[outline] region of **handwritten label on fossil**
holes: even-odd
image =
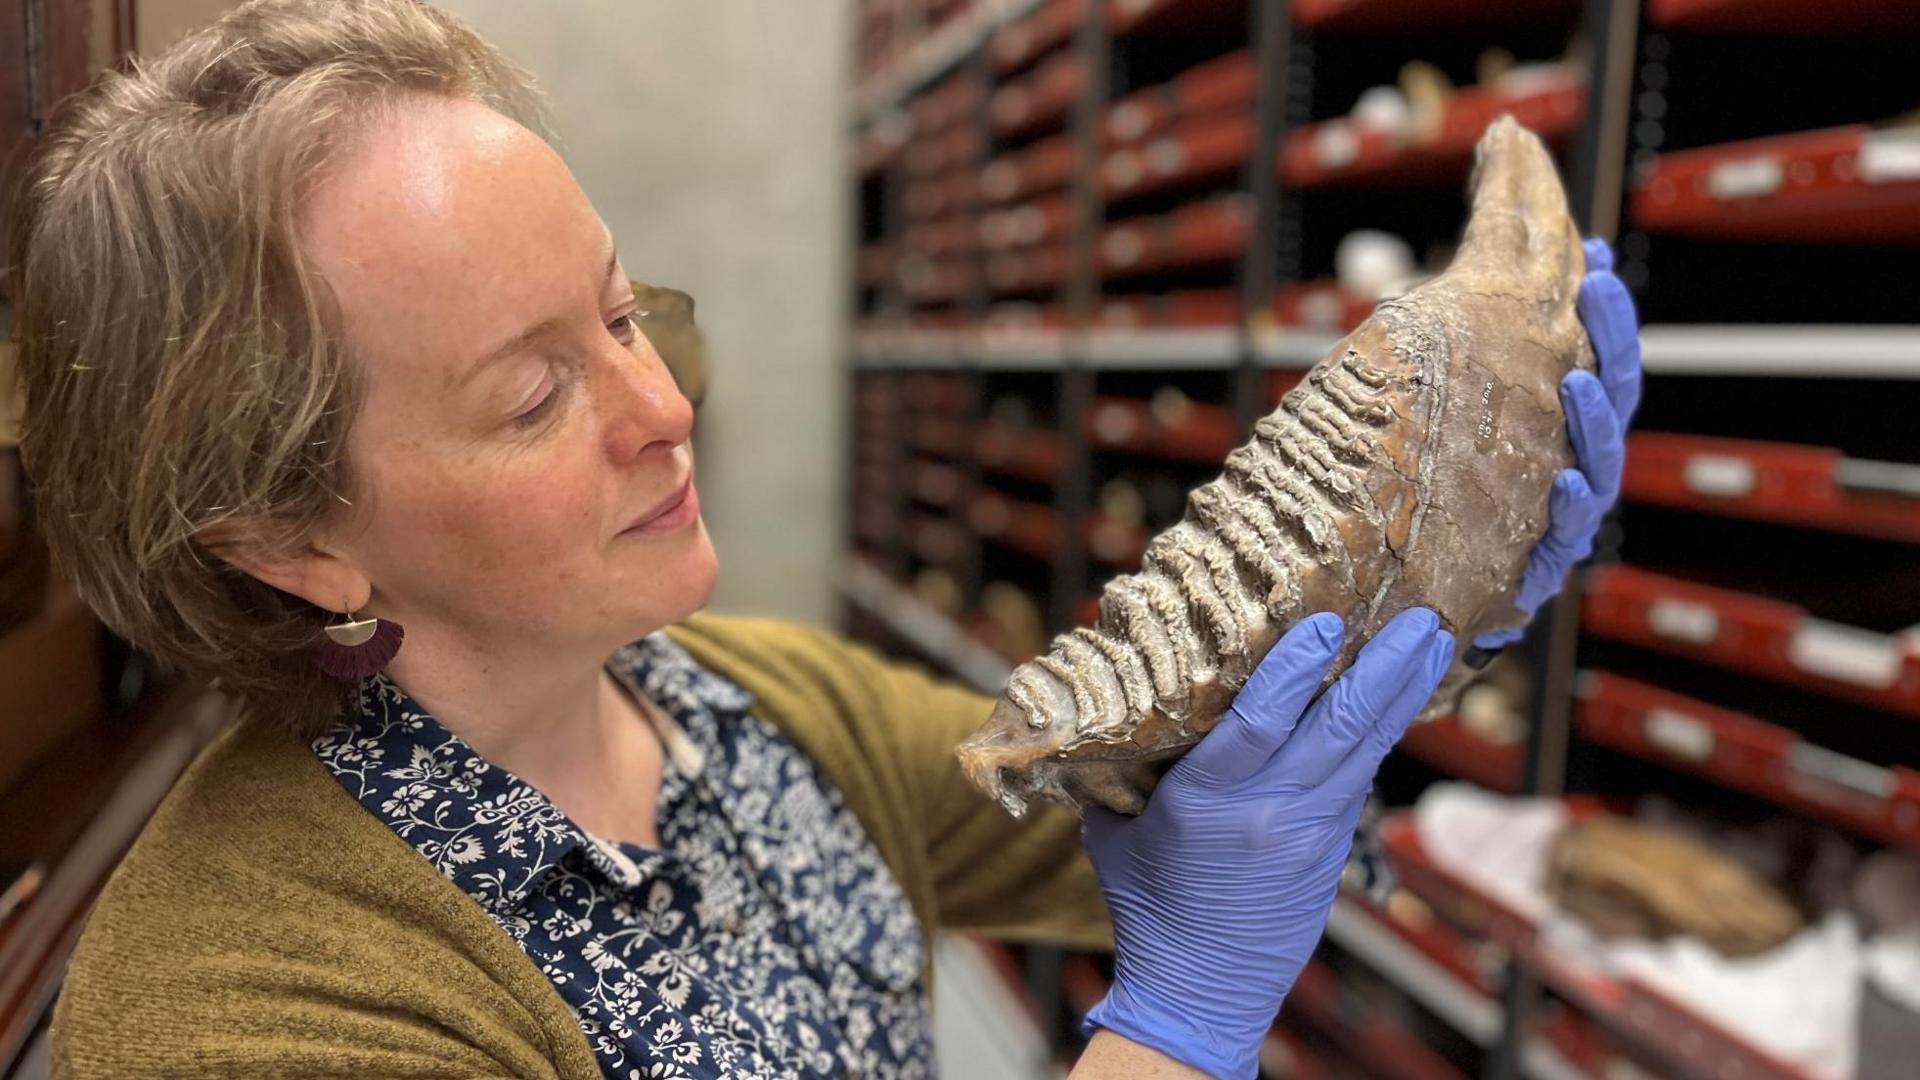
[[[1479,417],[1475,432],[1477,451],[1487,453],[1492,449],[1499,432],[1499,421],[1507,390],[1506,384],[1491,379],[1482,391],[1479,404]]]

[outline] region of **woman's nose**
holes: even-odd
[[[680,391],[663,361],[642,335],[630,349],[613,341],[602,368],[601,391],[596,397],[601,417],[604,449],[610,461],[616,464],[626,464],[652,451],[669,451],[690,439],[695,410]]]

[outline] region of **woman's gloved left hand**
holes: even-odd
[[[1267,654],[1216,727],[1168,771],[1137,818],[1089,807],[1083,819],[1083,839],[1113,916],[1116,947],[1114,983],[1086,1020],[1217,1077],[1241,1080],[1256,1075],[1258,1050],[1286,994],[1323,933],[1360,813],[1378,765],[1431,695],[1453,659],[1454,642],[1431,610],[1415,608],[1398,615],[1361,650],[1352,666],[1317,701],[1313,699],[1343,641],[1340,618],[1321,613],[1297,623]]]
[[[1604,241],[1589,238],[1584,247],[1588,269],[1579,290],[1576,304],[1595,350],[1598,374],[1578,370],[1567,375],[1561,385],[1561,396],[1577,465],[1557,476],[1550,495],[1548,531],[1533,551],[1516,595],[1515,606],[1530,617],[1543,602],[1559,592],[1569,570],[1592,553],[1594,540],[1605,514],[1618,499],[1625,458],[1625,432],[1640,399],[1642,376],[1637,313],[1624,284],[1613,272],[1613,253]],[[1472,644],[1484,650],[1499,649],[1523,637],[1523,626],[1480,635]]]

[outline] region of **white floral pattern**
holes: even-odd
[[[662,633],[621,649],[608,667],[629,689],[663,707],[705,757],[698,776],[666,763],[657,815],[663,850],[602,840],[583,832],[540,792],[481,758],[382,674],[363,683],[361,714],[315,740],[313,749],[348,791],[479,904],[542,970],[571,1005],[607,1076],[621,1080],[719,1078],[932,1077],[933,1061],[920,928],[896,881],[840,795],[775,727],[750,713],[752,695],[701,667]]]

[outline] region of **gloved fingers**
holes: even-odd
[[[1335,766],[1369,735],[1379,718],[1426,665],[1427,651],[1439,626],[1437,616],[1429,609],[1413,608],[1395,617],[1362,649],[1354,663],[1311,709],[1300,729],[1274,757],[1262,774],[1294,785],[1312,787],[1324,782]]]
[[[1619,417],[1612,408],[1598,379],[1586,372],[1576,371],[1566,376],[1561,385],[1561,393],[1571,441],[1580,470],[1585,474],[1593,493],[1608,506],[1618,496],[1625,457],[1624,430]]]
[[[1595,494],[1585,473],[1577,469],[1567,469],[1557,475],[1550,491],[1548,532],[1545,538],[1568,547],[1577,546],[1580,540],[1596,533],[1609,503]]]
[[[1495,651],[1505,648],[1523,639],[1526,631],[1525,626],[1517,626],[1488,632],[1474,639],[1473,644],[1481,649]]]
[[[1589,272],[1583,278],[1575,304],[1595,350],[1600,377],[1616,415],[1624,426],[1633,416],[1640,398],[1642,381],[1642,360],[1638,318],[1633,301],[1623,282],[1608,269],[1593,269],[1590,259]]]
[[[1567,547],[1549,536],[1538,545],[1523,577],[1515,601],[1515,606],[1531,615],[1547,600],[1561,591],[1568,571],[1591,552],[1591,537],[1587,537],[1577,546]]]
[[[1437,634],[1427,655],[1424,668],[1418,670],[1379,717],[1373,731],[1335,767],[1324,789],[1338,797],[1353,796],[1356,805],[1362,802],[1383,759],[1430,700],[1451,666],[1454,656],[1454,638],[1443,629]]]
[[[1611,271],[1614,266],[1614,254],[1608,242],[1598,237],[1588,237],[1583,242],[1583,251],[1586,263],[1586,268],[1589,273],[1596,271]]]
[[[1344,627],[1338,615],[1321,612],[1295,623],[1263,658],[1220,721],[1174,768],[1196,782],[1218,788],[1239,784],[1259,769],[1286,741],[1322,683],[1344,637]]]

